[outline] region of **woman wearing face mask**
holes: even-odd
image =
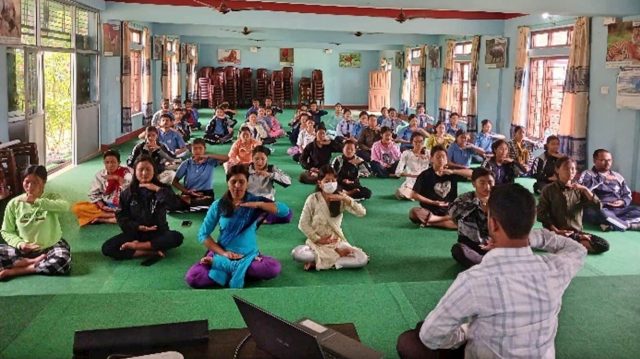
[[[328,165],[320,168],[316,191],[307,198],[302,211],[298,227],[307,237],[305,244],[293,248],[292,255],[296,261],[304,263],[304,270],[314,269],[319,270],[334,268],[359,268],[365,266],[368,261],[368,256],[359,248],[351,246],[347,241],[341,228],[343,214],[345,210],[359,217],[363,217],[366,213],[366,209],[343,192],[336,193],[338,186],[336,172]]]

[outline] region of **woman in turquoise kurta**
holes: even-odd
[[[232,288],[240,288],[244,286],[245,278],[262,280],[274,278],[280,273],[281,265],[275,258],[262,255],[258,249],[256,231],[259,225],[269,213],[281,217],[286,217],[290,209],[285,204],[278,202],[274,202],[264,197],[255,196],[247,192],[248,180],[249,175],[248,170],[244,165],[236,165],[231,167],[227,173],[228,190],[222,198],[214,202],[210,208],[199,231],[198,239],[208,250],[207,254],[196,264],[192,266],[186,274],[185,279],[190,286],[196,288],[207,288],[219,286],[228,286]],[[220,236],[216,242],[210,235],[218,225],[220,226]]]

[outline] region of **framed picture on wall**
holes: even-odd
[[[395,65],[396,69],[403,69],[404,67],[404,56],[402,52],[398,51],[395,54]]]
[[[0,44],[16,44],[21,42],[21,4],[20,0],[0,0]]]
[[[120,22],[108,22],[103,24],[103,46],[102,48],[104,56],[121,56],[121,26]]]
[[[497,38],[487,39],[485,45],[485,63],[488,68],[502,68],[506,67],[507,60],[508,42],[508,38],[499,37]]]
[[[283,66],[293,66],[294,62],[294,49],[292,48],[280,48],[280,65]]]
[[[241,60],[241,58],[240,51],[236,49],[218,49],[218,63],[221,64],[240,64]]]
[[[161,60],[163,52],[164,40],[163,36],[153,36],[153,44],[152,59],[155,60]]]
[[[361,66],[361,53],[356,52],[352,52],[350,53],[340,53],[339,56],[339,67],[348,68],[360,68]]]
[[[425,49],[427,52],[427,56],[431,68],[440,68],[441,66],[441,55],[440,46],[436,45],[428,45]]]
[[[631,66],[640,66],[640,50],[634,51],[630,51],[630,49],[638,49],[638,44],[640,44],[640,21],[625,21],[608,25],[607,47],[606,56],[606,67],[611,68]]]
[[[180,46],[180,53],[179,51],[180,59],[180,63],[187,63],[187,55],[188,57],[187,44],[185,43],[181,43]]]

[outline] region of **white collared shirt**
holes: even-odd
[[[555,358],[554,338],[556,334],[563,293],[582,266],[587,252],[581,244],[565,237],[559,236],[547,230],[533,230],[530,235],[531,247],[545,250],[551,254],[535,255],[530,247],[515,248],[496,248],[489,251],[484,257],[481,263],[459,274],[433,311],[427,317],[420,331],[421,341],[428,347],[434,349],[456,348],[466,341],[465,358]]]

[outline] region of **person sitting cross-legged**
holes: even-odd
[[[172,210],[186,211],[188,210],[195,211],[199,211],[207,210],[216,198],[213,189],[213,183],[214,169],[220,164],[226,162],[230,158],[226,155],[216,154],[206,154],[206,144],[205,140],[201,138],[193,139],[192,148],[193,156],[187,160],[181,163],[176,172],[172,185],[181,192],[181,197],[180,205]],[[179,182],[184,179],[184,183]]]
[[[579,178],[578,182],[591,190],[602,201],[602,208],[585,208],[584,217],[586,221],[600,226],[607,230],[611,229],[622,230],[632,230],[636,231],[640,230],[640,207],[631,204],[632,198],[630,190],[621,174],[611,169],[613,161],[611,153],[604,149],[598,149],[593,154],[594,165],[592,169],[583,172]]]
[[[388,178],[394,174],[399,162],[401,154],[399,149],[392,139],[393,131],[388,127],[383,126],[380,130],[381,139],[373,144],[371,151],[371,161],[370,163],[372,171],[378,178]]]
[[[448,212],[449,205],[458,197],[458,183],[466,178],[470,178],[472,173],[470,169],[447,169],[447,153],[445,148],[439,145],[435,145],[431,150],[430,156],[432,166],[419,175],[413,187],[412,198],[420,203],[420,207],[415,207],[410,210],[409,217],[411,221],[423,227],[430,226],[434,226],[449,229],[456,229],[457,227]]]
[[[583,244],[590,253],[599,254],[609,250],[609,243],[604,239],[598,236],[584,232],[582,224],[583,209],[589,207],[601,208],[601,201],[588,188],[573,181],[576,175],[576,162],[568,156],[556,160],[556,174],[557,180],[543,189],[539,201],[537,209],[538,220],[542,223],[544,227],[559,234],[573,239]]]
[[[330,140],[326,135],[326,130],[322,124],[317,127],[315,140],[307,145],[302,152],[299,163],[305,169],[300,176],[300,182],[307,184],[315,184],[318,179],[318,172],[319,168],[330,163],[332,152],[341,152],[341,147],[336,140]]]
[[[558,327],[558,314],[561,308],[563,294],[573,278],[583,266],[587,250],[577,242],[544,229],[532,230],[536,211],[535,198],[527,189],[518,184],[507,184],[493,189],[489,198],[487,212],[489,237],[488,252],[479,264],[459,274],[439,302],[422,323],[400,335],[396,346],[400,359],[461,358],[531,358],[550,359],[555,358],[555,337]],[[543,255],[534,254],[532,248],[549,252]]]
[[[451,249],[452,256],[459,263],[467,269],[481,262],[483,256],[487,253],[486,248],[490,239],[487,224],[488,200],[492,189],[495,185],[495,181],[493,177],[493,173],[483,167],[478,167],[473,170],[471,179],[475,191],[464,193],[454,201],[448,210],[451,217],[456,224],[458,229],[458,239]]]
[[[284,203],[274,202],[264,197],[255,196],[248,192],[249,173],[245,165],[235,165],[230,167],[226,174],[228,190],[221,199],[214,202],[205,216],[204,221],[198,233],[198,241],[207,249],[207,253],[194,265],[189,269],[185,276],[185,280],[190,287],[197,288],[208,288],[221,287],[240,288],[244,287],[246,279],[265,280],[274,278],[280,273],[281,265],[275,258],[263,255],[258,248],[256,233],[259,225],[266,215],[271,214],[283,217],[288,215],[289,209]],[[213,230],[220,225],[220,235],[216,241],[212,236]]]
[[[346,139],[343,145],[343,154],[335,158],[332,162],[332,167],[337,173],[339,188],[344,190],[352,198],[358,200],[364,200],[371,198],[371,190],[361,184],[360,177],[368,177],[370,173],[365,161],[356,155],[356,142],[352,139]]]
[[[45,192],[45,186],[47,179],[47,171],[45,167],[40,165],[32,165],[25,170],[22,185],[25,193],[11,199],[6,207],[2,225],[1,234],[6,244],[0,244],[0,280],[5,280],[13,277],[33,274],[52,275],[63,275],[69,273],[71,266],[71,250],[69,245],[62,237],[62,230],[59,215],[69,210],[69,203],[56,193]]]

